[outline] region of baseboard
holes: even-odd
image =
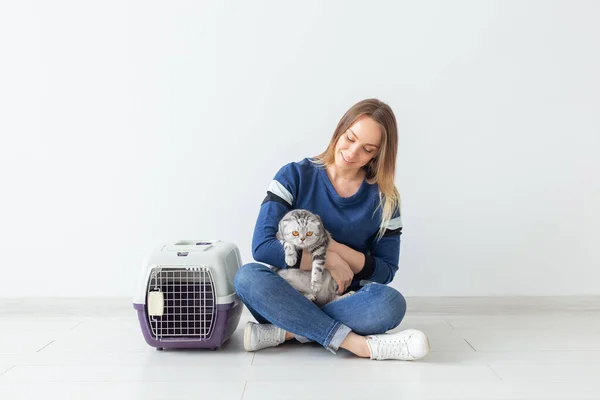
[[[506,314],[531,314],[554,313],[560,312],[565,313],[595,313],[600,312],[600,296],[485,296],[463,297],[407,297],[407,313],[436,315],[457,314],[499,315]]]
[[[562,312],[567,313],[600,313],[600,296],[520,296],[488,297],[484,296],[470,297],[431,297],[407,296],[407,315],[434,315],[469,314],[488,315],[519,314],[537,314]],[[121,298],[109,297],[111,298],[0,298],[0,316],[35,314],[44,314],[48,316],[125,316],[134,314],[131,297]]]

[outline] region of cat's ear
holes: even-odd
[[[322,220],[320,216],[316,214],[314,214],[316,221],[317,224],[323,226],[323,224]]]
[[[293,216],[287,215],[286,215],[280,220],[279,225],[279,230],[282,232],[284,232],[287,225],[289,223],[294,220]]]
[[[278,227],[278,233],[281,232],[283,232],[285,228],[286,222],[285,224],[285,219],[281,219],[279,222]]]
[[[294,219],[291,217],[285,217],[280,220],[280,225],[283,226],[287,224],[288,223]]]
[[[280,224],[287,222],[292,218],[291,212],[287,212],[280,220]]]

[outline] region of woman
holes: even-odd
[[[301,342],[315,341],[334,353],[341,347],[359,356],[378,360],[389,359],[414,360],[424,357],[429,352],[429,343],[425,333],[412,329],[392,334],[383,334],[399,325],[405,314],[406,304],[403,296],[389,285],[398,269],[401,231],[400,198],[394,183],[394,178],[398,139],[396,119],[390,107],[377,99],[366,99],[352,106],[341,119],[326,150],[317,157],[288,164],[281,168],[271,183],[261,206],[252,241],[254,263],[246,264],[238,270],[234,281],[237,294],[259,323],[247,322],[244,335],[244,347],[248,352],[274,346],[294,338]],[[276,238],[279,220],[291,209],[306,209],[320,216],[333,239],[328,249],[325,266],[339,286],[339,295],[352,290],[357,292],[319,308],[296,290],[264,263],[277,268],[286,268],[283,246]],[[299,255],[296,267],[311,270],[310,255],[305,251]]]

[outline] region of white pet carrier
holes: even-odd
[[[183,241],[163,245],[144,260],[139,288],[134,298],[134,307],[137,312],[143,335],[148,344],[160,350],[164,348],[202,348],[217,349],[230,337],[238,325],[243,306],[235,294],[233,283],[234,276],[241,265],[241,258],[238,247],[234,244],[221,241]]]

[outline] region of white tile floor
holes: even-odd
[[[415,362],[384,361],[378,362],[357,358],[342,350],[336,356],[317,345],[289,342],[282,346],[248,354],[242,348],[242,327],[252,317],[244,312],[237,332],[223,348],[217,351],[156,351],[145,344],[135,314],[128,299],[99,301],[38,300],[35,306],[28,301],[0,300],[0,399],[60,398],[65,399],[307,399],[368,399],[384,397],[398,399],[600,399],[600,309],[565,310],[509,308],[510,314],[504,314],[496,305],[492,313],[480,306],[475,314],[457,306],[455,313],[447,308],[439,316],[423,308],[410,312],[399,329],[416,328],[425,331],[430,337],[432,350],[428,358]]]

